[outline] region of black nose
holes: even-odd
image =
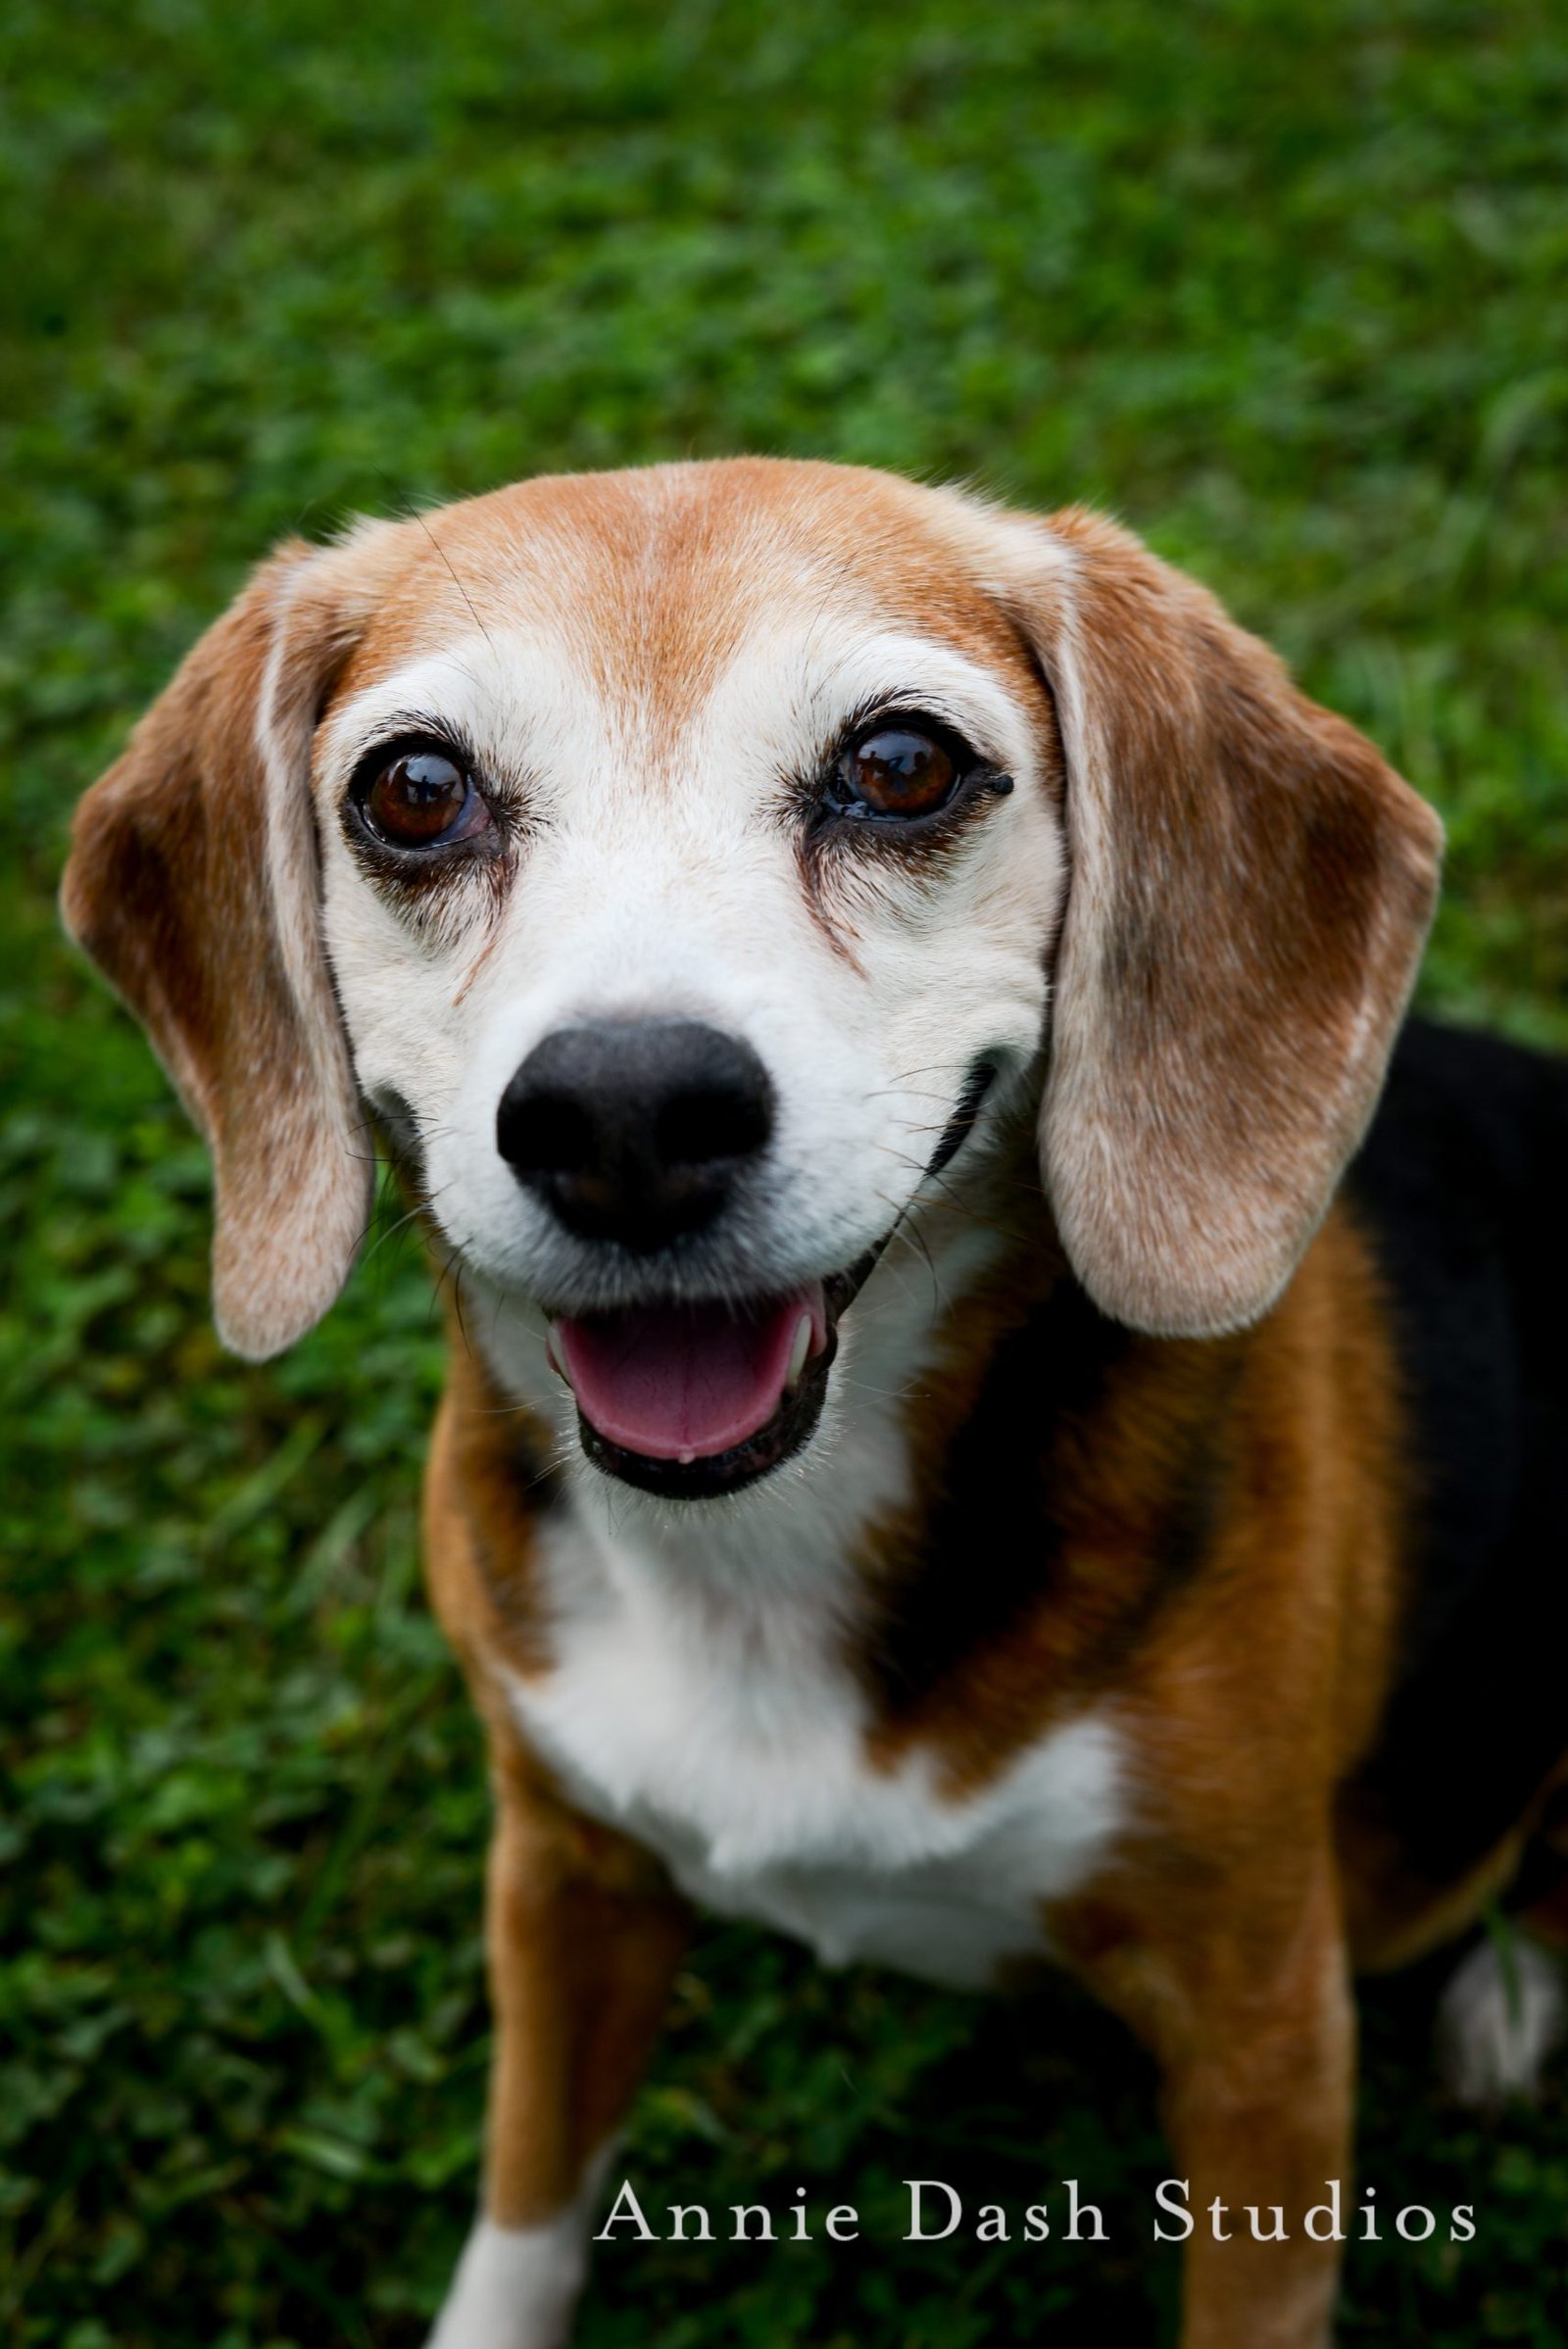
[[[636,1252],[653,1251],[715,1219],[743,1167],[766,1147],[772,1128],[772,1092],[764,1067],[751,1046],[705,1023],[681,1020],[590,1023],[557,1030],[542,1041],[516,1070],[499,1103],[497,1147],[521,1181],[575,1234],[613,1241]]]

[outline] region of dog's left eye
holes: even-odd
[[[955,761],[946,748],[926,735],[899,727],[877,732],[848,755],[846,775],[862,801],[878,812],[888,814],[920,814],[930,812],[949,796],[957,778]]]
[[[976,762],[975,755],[954,737],[907,722],[883,720],[847,746],[839,755],[835,774],[827,796],[832,813],[849,818],[909,820],[934,815],[955,799]]]

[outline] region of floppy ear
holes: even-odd
[[[229,612],[202,638],[135,730],[124,754],[79,804],[62,892],[64,922],[140,1019],[211,1150],[215,1171],[214,1309],[220,1337],[238,1354],[263,1359],[300,1338],[332,1303],[348,1274],[369,1212],[372,1159],[320,936],[316,842],[309,787],[310,747],[320,700],[351,643],[356,621],[330,584],[346,551],[318,554],[295,540],[260,567]]]
[[[1268,1308],[1292,1274],[1372,1112],[1435,903],[1443,837],[1437,817],[1349,724],[1302,697],[1271,651],[1233,624],[1213,598],[1101,518],[1072,510],[1042,525],[1013,527],[1009,602],[1053,687],[1065,755],[1069,885],[1057,954],[1041,1141],[1046,1184],[1068,1255],[1090,1296],[1111,1317],[1157,1335],[1210,1336],[1245,1324]],[[1026,534],[1035,548],[1032,578],[1020,576]]]

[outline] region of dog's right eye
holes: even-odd
[[[380,765],[371,762],[371,770],[354,797],[367,828],[378,839],[398,849],[425,850],[465,841],[489,827],[489,810],[471,776],[448,754],[433,747],[408,747]]]

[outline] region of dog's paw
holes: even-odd
[[[1440,2062],[1446,2086],[1457,2101],[1475,2107],[1493,2107],[1514,2097],[1531,2098],[1537,2093],[1543,2064],[1561,2036],[1566,2013],[1562,1962],[1538,1943],[1516,1933],[1502,1949],[1489,1936],[1464,1959],[1446,1986],[1439,2009],[1438,2033]]]
[[[569,2334],[572,2313],[583,2279],[585,2261],[581,2218],[574,2206],[552,2223],[525,2228],[507,2228],[481,2218],[470,2232],[448,2295],[427,2342],[427,2349],[562,2349]]]

